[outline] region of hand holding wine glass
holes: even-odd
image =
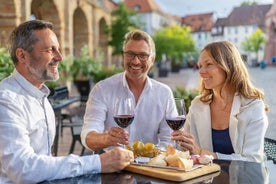
[[[166,112],[166,121],[170,128],[174,131],[181,129],[184,125],[186,118],[186,112],[185,103],[184,99],[178,98],[170,98],[172,99],[168,99],[167,103]],[[177,147],[177,142],[175,142],[175,147]]]
[[[133,122],[134,118],[134,102],[131,98],[127,97],[120,97],[116,99],[114,107],[114,112],[113,116],[115,121],[119,127],[124,128],[126,128]]]

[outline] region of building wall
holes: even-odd
[[[270,64],[274,63],[275,65],[276,59],[275,61],[276,55],[276,0],[274,0],[274,2],[270,10],[266,15],[265,28],[266,26],[267,43],[266,41],[264,60],[266,61]]]
[[[243,42],[250,36],[258,29],[258,26],[256,25],[242,25],[244,26],[238,25],[240,26],[225,26],[224,29],[224,34],[223,39],[230,41],[235,44],[235,45],[238,49],[242,55],[246,55],[249,65],[253,65],[263,60],[264,52],[264,48],[261,49],[258,53],[258,58],[256,58],[256,53],[249,53],[244,50],[242,46],[242,42]]]
[[[104,25],[102,24],[110,25],[111,21],[111,11],[104,7],[101,7],[96,1],[88,0],[15,0],[11,1],[4,0],[0,0],[0,46],[5,47],[7,44],[8,38],[12,30],[22,22],[32,19],[41,19],[49,21],[53,23],[55,32],[60,42],[61,50],[64,55],[79,57],[81,46],[88,45],[89,53],[93,57],[98,57],[100,52],[101,54],[104,64],[111,64],[111,56],[112,50],[107,44],[107,35],[101,30]],[[106,39],[101,41],[99,38]]]
[[[207,44],[212,41],[211,32],[207,32],[201,31],[203,32],[192,32],[192,35],[196,45],[196,48],[199,50],[203,49],[203,47]]]

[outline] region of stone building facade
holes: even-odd
[[[268,64],[275,63],[276,63],[276,0],[274,0],[274,2],[270,10],[266,15],[266,19],[265,22],[267,39],[265,49],[264,59]]]
[[[109,0],[0,0],[0,46],[4,48],[7,44],[8,38],[12,30],[22,22],[32,19],[40,19],[49,21],[53,23],[55,32],[60,42],[61,50],[64,56],[73,56],[78,57],[80,54],[80,50],[82,46],[87,45],[89,49],[89,54],[93,57],[101,61],[105,65],[111,65],[112,48],[107,45],[108,41],[108,36],[105,34],[104,29],[106,25],[110,25],[111,21],[111,12],[116,8],[116,4]]]

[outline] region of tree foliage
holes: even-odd
[[[241,45],[244,50],[250,52],[256,53],[257,60],[258,58],[258,52],[262,47],[266,40],[265,41],[265,37],[263,31],[261,29],[257,29],[256,31],[252,33],[249,37],[244,40],[246,41],[243,41]]]
[[[243,1],[241,4],[241,6],[246,6],[257,5],[258,3],[254,1],[253,2],[249,1]]]
[[[106,32],[110,35],[111,39],[112,40],[109,40],[108,44],[114,48],[113,53],[113,55],[121,54],[123,41],[124,39],[124,35],[132,29],[138,28],[141,27],[142,23],[140,22],[136,12],[132,10],[128,10],[125,5],[124,3],[120,2],[118,4],[118,9],[112,12],[112,16],[113,18],[111,25],[111,26],[106,28]]]
[[[11,58],[9,53],[7,49],[5,48],[1,48],[0,46],[0,81],[11,74],[12,73],[14,69],[14,65]]]
[[[154,42],[155,40],[156,50],[156,57],[157,61],[161,61],[162,55],[165,54],[169,59],[174,60],[182,61],[183,57],[183,54],[187,52],[191,52],[195,50],[195,44],[191,34],[190,33],[190,27],[184,26],[180,26],[175,24],[173,25],[159,29],[153,36]]]

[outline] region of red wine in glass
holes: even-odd
[[[185,122],[186,118],[184,117],[176,117],[174,118],[170,118],[166,119],[166,121],[170,128],[175,131],[181,129],[183,126]]]
[[[166,118],[165,116],[166,121],[170,128],[174,131],[176,131],[182,128],[183,127],[186,120],[186,111],[184,99],[176,98],[170,98],[172,99],[168,99],[167,103],[166,112]],[[176,140],[175,143],[175,148],[177,148],[178,144]]]
[[[134,115],[115,115],[114,118],[115,122],[122,128],[126,128],[132,123],[134,119]]]

